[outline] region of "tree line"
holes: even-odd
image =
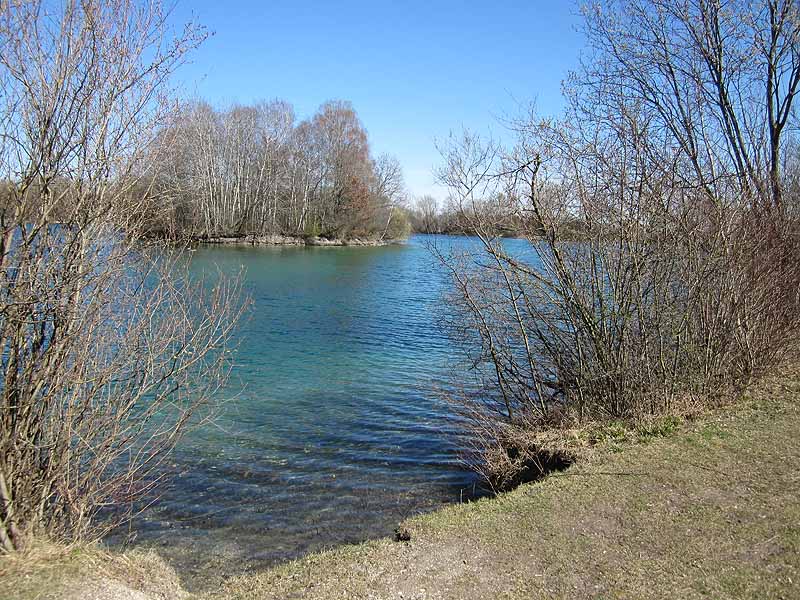
[[[532,235],[538,238],[544,237],[546,233],[545,223],[539,222],[533,224],[530,217],[524,218],[517,209],[513,197],[499,191],[493,197],[474,202],[467,206],[459,202],[458,195],[449,195],[445,201],[441,202],[431,195],[425,195],[414,198],[407,209],[412,231],[424,234],[465,235],[475,236],[478,232],[474,226],[477,219],[485,223],[491,222],[491,228],[498,237],[523,237]],[[585,234],[586,224],[579,215],[563,213],[555,224],[561,235],[568,238],[581,239]],[[440,177],[446,178],[446,174],[440,173]]]
[[[410,227],[403,208],[404,186],[399,161],[387,155],[372,157],[366,130],[349,102],[331,101],[324,103],[310,119],[298,120],[290,103],[280,100],[217,109],[199,100],[183,108],[160,133],[151,161],[156,166],[150,229],[155,234],[176,237],[206,238],[232,236],[277,236],[390,239],[406,236]]]

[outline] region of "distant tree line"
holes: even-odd
[[[469,206],[461,205],[457,197],[450,196],[446,202],[441,203],[431,195],[424,195],[416,198],[407,210],[412,230],[417,233],[428,234],[469,235],[478,235],[475,225],[477,219],[481,221],[482,227],[490,229],[497,237],[516,237],[533,236],[539,238],[546,236],[548,225],[529,216],[525,217],[519,212],[517,198],[499,192],[488,200],[477,201]],[[580,239],[585,236],[586,224],[578,215],[563,213],[555,225],[563,238]]]
[[[372,158],[366,130],[349,101],[326,101],[312,117],[299,122],[291,105],[281,99],[247,106],[236,105],[220,109],[198,100],[176,114],[172,122],[160,132],[152,160],[157,171],[153,187],[151,232],[169,237],[268,236],[274,235],[385,239],[407,236],[409,227],[403,207],[403,176],[397,159],[384,155]]]

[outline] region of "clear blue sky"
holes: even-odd
[[[178,76],[185,91],[219,105],[282,97],[293,104],[299,118],[309,117],[324,100],[350,99],[368,131],[374,154],[387,152],[397,156],[403,166],[407,187],[412,196],[430,192],[441,199],[446,193],[435,186],[432,171],[440,161],[433,142],[463,127],[499,135],[501,128],[496,118],[519,113],[520,106],[535,100],[541,114],[556,114],[562,106],[561,83],[570,69],[576,68],[583,39],[576,29],[580,22],[577,2],[556,0],[460,1],[447,0],[407,1],[308,0],[301,2],[242,0],[179,0],[173,18],[177,24],[194,17],[214,33]]]

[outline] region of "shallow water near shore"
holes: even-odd
[[[438,324],[447,309],[444,297],[451,285],[448,275],[425,245],[433,241],[447,249],[476,243],[466,238],[414,236],[404,245],[369,248],[202,247],[192,254],[192,269],[199,273],[217,270],[233,274],[244,268],[245,291],[253,300],[251,313],[237,330],[238,348],[232,379],[221,395],[228,398],[214,424],[192,432],[181,444],[170,464],[172,480],[160,490],[159,500],[129,527],[135,545],[155,546],[191,582],[262,567],[333,545],[389,535],[398,523],[413,514],[472,496],[476,478],[459,463],[459,429],[441,396],[455,385],[470,385],[463,356]],[[111,541],[119,541],[126,532],[119,532]]]

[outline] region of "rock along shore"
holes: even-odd
[[[302,237],[275,235],[263,236],[249,235],[238,237],[216,237],[197,239],[197,243],[228,245],[226,244],[249,245],[287,246],[351,246],[374,247],[403,243],[405,239],[398,239],[378,240],[357,238],[339,239],[331,239],[319,237]]]

